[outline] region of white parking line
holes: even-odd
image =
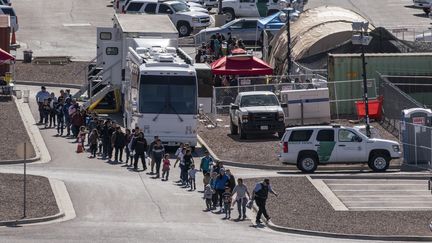
[[[395,207],[391,206],[393,207],[350,207],[350,209],[412,209],[410,210],[415,209],[432,209],[432,207],[414,207],[410,206],[402,207]]]
[[[366,192],[398,192],[429,192],[429,190],[374,190],[376,189],[372,190],[348,190],[338,189],[336,190],[331,190],[334,192],[361,192],[359,191]]]
[[[411,184],[333,184],[327,183],[328,186],[427,186],[427,183]]]
[[[69,24],[63,24],[64,27],[84,27],[91,26],[91,24],[89,23],[71,23]]]
[[[418,195],[363,195],[345,196],[341,195],[343,196],[337,196],[340,198],[375,198],[373,197],[379,198],[383,197],[384,198],[414,198],[412,197],[419,198],[423,198],[432,199],[432,195],[424,195],[426,196]]]
[[[356,200],[358,201],[344,201],[345,204],[351,204],[356,203],[360,204],[367,203],[373,203],[384,202],[388,204],[395,203],[408,203],[406,202],[413,203],[431,203],[432,205],[432,201],[427,200],[421,201],[402,200],[394,201],[382,200],[364,201],[360,201]],[[349,205],[348,207],[350,208]]]

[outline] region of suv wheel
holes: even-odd
[[[237,135],[238,133],[238,127],[233,123],[231,119],[230,120],[230,133],[233,135]]]
[[[244,131],[240,122],[239,120],[238,131],[238,133],[240,137],[240,139],[246,139],[247,137],[246,133]]]
[[[381,154],[374,154],[370,159],[368,163],[369,166],[373,171],[378,172],[383,172],[387,170],[389,166],[390,162],[390,160],[388,157],[388,156]]]
[[[318,165],[318,163],[316,157],[312,155],[304,155],[299,159],[297,164],[297,168],[303,172],[307,173],[311,173],[315,171]]]
[[[226,16],[226,22],[229,22],[235,19],[236,16],[235,15],[234,10],[230,9],[223,9],[223,12]]]
[[[179,23],[178,23],[177,27],[179,34],[180,37],[189,36],[192,31],[191,27],[190,27],[189,23],[185,22],[181,22]]]

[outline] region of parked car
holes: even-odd
[[[157,14],[167,14],[170,18],[173,23],[177,28],[180,36],[188,36],[194,29],[198,29],[207,27],[211,24],[210,20],[210,16],[206,13],[198,12],[191,9],[184,3],[179,1],[168,1],[162,2],[154,0],[132,0],[126,5],[125,9],[126,13],[134,13]]]
[[[387,170],[392,159],[396,159],[401,157],[401,152],[399,144],[395,141],[373,138],[369,138],[354,128],[332,125],[334,126],[309,126],[287,128],[285,133],[280,143],[280,151],[279,160],[285,164],[292,164],[297,165],[297,168],[303,172],[311,173],[315,171],[318,165],[324,164],[337,163],[347,164],[348,163],[367,163],[372,170],[376,172],[382,172]]]
[[[240,92],[237,96],[234,103],[230,105],[230,130],[232,135],[239,135],[241,139],[245,139],[250,134],[271,134],[278,133],[278,137],[284,136],[285,126],[284,120],[285,116],[282,107],[287,107],[287,104],[280,104],[275,94],[269,91],[252,91],[250,92]]]
[[[231,36],[244,41],[245,42],[255,42],[260,40],[261,35],[261,31],[257,31],[257,18],[241,18],[227,23],[220,27],[206,28],[197,33],[194,37],[196,45],[201,43],[209,41],[211,36],[219,33],[226,38],[230,32]]]
[[[18,18],[14,10],[11,6],[5,5],[0,5],[0,15],[8,15],[10,16],[11,32],[18,31],[19,27],[18,22]]]
[[[430,10],[432,6],[432,0],[413,0],[414,7],[423,9],[423,11],[427,14],[431,13],[430,12]]]
[[[208,13],[208,10],[205,9],[201,3],[192,1],[184,0],[177,0],[186,4],[192,9],[197,9],[193,11]],[[126,4],[127,6],[131,0],[116,0],[121,2],[119,2],[119,5],[123,7],[118,11],[116,10],[117,13],[125,13],[126,9],[125,11]],[[171,0],[158,0],[160,2],[169,1]]]

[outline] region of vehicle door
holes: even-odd
[[[319,163],[333,162],[337,161],[337,154],[334,148],[335,148],[335,133],[334,129],[319,129],[316,136],[315,147],[317,148],[317,152],[319,159]]]
[[[160,4],[159,4],[157,12],[159,14],[167,15],[169,16],[171,20],[174,24],[175,26],[177,23],[177,19],[175,17],[174,11],[169,5],[162,3]]]
[[[339,128],[338,131],[337,140],[336,151],[338,155],[338,162],[344,163],[345,162],[360,162],[367,161],[366,145],[366,141],[354,131],[349,129]]]
[[[144,8],[144,13],[149,14],[156,14],[157,4],[155,3],[148,3]]]
[[[244,20],[242,24],[241,32],[240,36],[243,41],[248,41],[252,42],[257,40],[258,39],[257,28],[257,20]]]
[[[258,13],[257,7],[255,1],[256,0],[239,0],[239,6],[237,10],[235,10],[237,18],[238,17],[255,17],[259,16]]]
[[[96,66],[99,67],[103,65],[104,60],[103,53],[104,51],[102,47],[104,42],[119,42],[120,40],[120,35],[117,28],[116,28],[97,27],[97,51]]]
[[[141,12],[144,5],[144,2],[130,2],[126,8],[126,12],[129,13],[139,13]]]
[[[103,52],[102,54],[103,60],[103,80],[109,82],[113,84],[121,84],[122,78],[122,64],[123,56],[121,51],[122,47],[122,43],[119,41],[107,41],[102,43],[101,48]]]

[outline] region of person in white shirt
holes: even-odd
[[[190,191],[195,190],[196,190],[196,174],[198,170],[196,169],[195,168],[194,164],[192,164],[191,167],[188,172],[189,177]]]
[[[236,198],[233,202],[233,207],[236,202],[237,206],[239,215],[237,220],[245,220],[246,218],[246,205],[250,196],[247,186],[243,184],[243,180],[242,178],[238,178],[237,180],[237,184],[234,188],[232,194],[232,195],[236,194]]]
[[[45,100],[47,100],[51,97],[50,93],[46,91],[46,87],[44,86],[42,86],[40,91],[36,94],[36,101],[38,104],[39,108],[39,112],[40,118],[39,123],[42,123],[43,121],[44,115],[43,111],[42,106]]]

